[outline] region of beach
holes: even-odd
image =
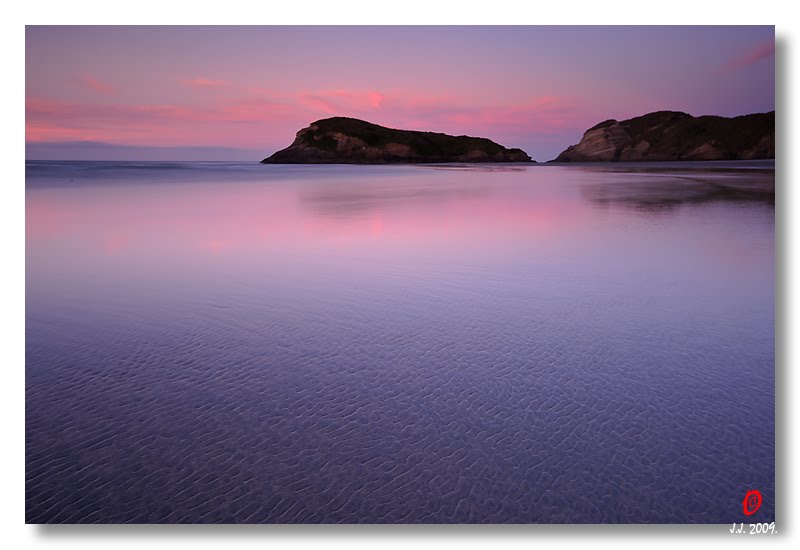
[[[742,497],[753,486],[765,496],[758,521],[775,521],[775,258],[774,161],[753,162],[571,165],[265,166],[241,163],[27,162],[26,173],[26,520],[37,523],[731,523],[741,521]]]

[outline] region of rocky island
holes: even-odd
[[[464,162],[468,163],[491,162],[534,162],[525,152],[518,148],[508,149],[486,138],[463,136],[453,136],[441,133],[392,129],[356,119],[344,117],[334,117],[316,121],[298,132],[294,141],[290,146],[261,161],[266,164],[311,164],[333,163],[356,164]]]
[[[683,112],[661,111],[622,121],[606,120],[587,130],[579,143],[566,149],[553,162],[669,161],[775,159],[775,112],[753,114],[729,118],[714,116],[703,116],[695,117]]]

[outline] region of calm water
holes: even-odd
[[[774,172],[772,163],[605,166],[424,167],[420,166],[268,166],[214,163],[27,163],[26,222],[26,506],[28,522],[653,522],[730,523],[774,520]],[[761,491],[764,504],[754,516],[744,516],[741,502],[749,488]]]

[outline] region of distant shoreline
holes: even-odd
[[[370,167],[429,166],[512,166],[546,167],[559,166],[567,167],[610,166],[643,166],[664,165],[668,166],[693,165],[743,165],[747,164],[770,165],[774,167],[775,159],[737,159],[735,160],[683,160],[661,161],[610,161],[564,162],[553,161],[541,162],[439,162],[379,163],[354,163],[340,162],[304,164],[299,163],[271,164],[269,166],[292,166],[303,167],[314,166],[318,167],[329,166],[366,166]],[[250,166],[268,166],[256,161],[224,160],[114,160],[31,159],[25,159],[26,165],[39,163],[102,164],[112,165],[127,164],[204,164]]]

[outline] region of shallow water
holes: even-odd
[[[245,522],[730,523],[774,521],[774,172],[772,163],[552,166],[268,166],[215,163],[36,163],[26,165],[26,509],[28,522]],[[744,516],[741,502],[749,488],[761,491],[764,503],[753,516]]]

